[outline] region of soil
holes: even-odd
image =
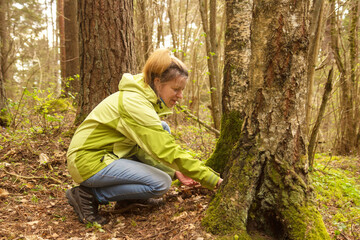
[[[75,213],[65,197],[65,191],[75,185],[66,169],[66,150],[71,138],[56,133],[48,134],[30,134],[25,131],[23,136],[16,140],[3,142],[4,146],[0,150],[0,239],[130,239],[213,239],[214,237],[202,229],[201,222],[205,210],[214,192],[200,187],[187,187],[174,184],[164,198],[164,205],[153,207],[135,205],[130,208],[115,210],[114,203],[100,207],[100,213],[110,218],[110,223],[103,226],[91,226],[80,223]],[[13,138],[2,128],[0,134],[4,137]]]
[[[62,130],[45,133],[35,133],[25,129],[21,136],[9,134],[4,128],[0,128],[0,135],[4,140],[0,149],[0,239],[124,239],[128,240],[137,239],[192,239],[196,240],[211,239],[216,239],[215,235],[205,232],[200,223],[208,204],[215,192],[199,187],[187,187],[174,184],[164,198],[164,205],[153,207],[134,205],[130,208],[123,208],[116,211],[113,203],[100,208],[101,213],[110,218],[110,223],[101,227],[96,225],[86,225],[79,222],[75,213],[65,197],[65,191],[76,185],[72,180],[66,169],[66,152],[72,133]],[[333,238],[335,229],[331,229],[330,219],[324,218],[330,234]],[[337,239],[355,239],[341,234]],[[203,141],[195,141],[198,144],[204,146]],[[184,142],[190,142],[189,138]]]

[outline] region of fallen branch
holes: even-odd
[[[208,125],[197,117],[190,112],[189,110],[185,109],[178,104],[175,106],[178,108],[187,115],[200,124],[210,131],[214,133],[218,136],[220,135],[220,131]]]
[[[11,173],[7,171],[4,168],[3,171],[9,175],[14,176],[18,178],[27,179],[49,179],[56,182],[60,184],[64,183],[63,182],[57,179],[50,176],[49,177],[45,177],[29,176],[24,176],[13,173]]]

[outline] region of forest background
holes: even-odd
[[[79,225],[79,230],[71,233],[67,228],[76,222],[62,195],[63,191],[73,184],[65,169],[65,151],[75,127],[98,102],[115,90],[122,73],[126,71],[138,73],[149,55],[155,48],[166,47],[189,66],[190,80],[184,94],[184,98],[174,110],[174,115],[167,119],[173,130],[173,134],[179,143],[201,159],[208,159],[214,150],[221,128],[223,80],[225,52],[226,17],[226,1],[178,0],[156,1],[142,0],[124,1],[124,5],[106,5],[101,1],[91,7],[101,9],[120,7],[129,20],[121,23],[133,28],[134,34],[121,32],[133,40],[116,46],[131,47],[132,52],[120,51],[104,60],[110,66],[104,66],[101,61],[91,63],[94,68],[111,69],[107,71],[92,72],[92,79],[98,77],[97,81],[86,81],[87,70],[81,65],[80,56],[85,56],[80,43],[95,25],[82,28],[85,35],[79,31],[79,19],[88,17],[85,7],[81,15],[77,14],[84,1],[72,1],[0,0],[0,34],[1,46],[0,78],[1,138],[0,177],[4,180],[0,183],[1,209],[0,222],[7,225],[0,232],[2,238],[51,238],[90,237],[120,237],[137,240],[139,232],[124,231],[124,226],[146,229],[142,224],[141,213],[121,218],[112,230],[94,226],[85,229]],[[307,77],[306,120],[306,134],[309,140],[308,151],[311,174],[318,201],[317,205],[331,237],[339,239],[358,239],[360,218],[359,173],[360,130],[359,87],[359,0],[338,1],[315,1],[311,10]],[[201,217],[212,193],[195,191],[191,197],[184,197],[184,193],[191,190],[179,187],[176,194],[177,198],[173,207],[164,209],[170,217],[173,224],[183,223],[187,228],[176,232],[170,223],[166,229],[155,226],[158,232],[142,230],[141,236],[181,239],[213,238],[204,232],[199,223],[190,221],[191,216]],[[181,209],[179,205],[189,206],[197,201],[200,208],[195,210]],[[89,89],[99,88],[89,96],[81,90],[89,83]],[[131,59],[132,64],[117,61],[121,53],[123,58]],[[134,13],[127,15],[125,9],[130,6]],[[35,216],[44,217],[49,223],[39,221]],[[156,219],[156,212],[146,212]],[[109,24],[108,36],[114,32]],[[103,84],[104,76],[109,80]],[[65,206],[66,212],[60,212]]]

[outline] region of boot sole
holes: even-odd
[[[83,219],[84,219],[84,217],[81,213],[80,207],[79,206],[72,194],[71,189],[68,189],[66,192],[66,196],[68,200],[68,203],[71,205],[78,216],[79,220],[81,223],[85,223]]]

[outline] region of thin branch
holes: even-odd
[[[9,175],[14,176],[18,178],[27,179],[50,179],[60,184],[63,184],[63,182],[57,179],[50,176],[49,177],[45,177],[29,176],[24,176],[13,173],[11,173],[7,171],[4,168],[3,171]]]
[[[220,131],[210,126],[203,121],[201,120],[190,112],[188,109],[185,109],[178,104],[175,106],[178,108],[187,115],[200,124],[210,131],[216,134],[216,135],[220,135]]]

